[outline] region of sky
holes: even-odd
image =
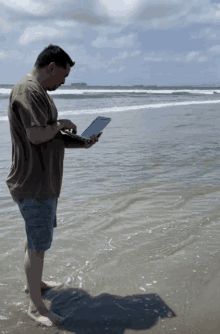
[[[155,85],[159,86],[182,85],[195,85],[215,83],[220,82],[220,0],[77,0],[0,0],[0,67],[1,71],[0,84],[15,84],[32,69],[39,53],[50,44],[59,45],[76,62],[65,82],[66,85],[83,81],[89,85]]]

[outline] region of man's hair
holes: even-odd
[[[71,60],[71,59],[67,53],[62,49],[58,46],[50,44],[48,47],[47,47],[39,54],[35,63],[35,67],[38,69],[44,68],[52,62],[53,62],[57,65],[56,66],[66,69],[66,66],[68,62],[70,66],[70,67],[74,66],[75,62]]]

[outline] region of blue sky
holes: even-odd
[[[78,1],[68,0],[36,0],[0,0],[0,65],[1,71],[0,84],[14,84],[32,69],[39,53],[50,44],[58,45],[65,50],[76,63],[66,81],[67,85],[76,82],[85,82],[90,85],[133,85],[137,84],[165,86],[172,85],[220,83],[220,0],[85,0]]]

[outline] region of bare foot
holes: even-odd
[[[63,318],[58,315],[54,313],[50,310],[48,316],[43,316],[38,312],[36,308],[33,304],[34,303],[30,302],[29,308],[27,312],[29,317],[42,325],[49,327],[53,326],[60,327],[58,326],[64,322],[64,318]]]
[[[57,287],[61,286],[64,283],[58,283],[50,281],[44,281],[46,282],[41,281],[40,286],[42,290],[49,290],[54,288]],[[29,293],[29,290],[26,284],[24,289],[25,293]]]

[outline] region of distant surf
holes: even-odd
[[[193,101],[179,102],[163,103],[159,103],[143,105],[128,106],[118,107],[104,108],[94,109],[70,110],[62,111],[58,111],[59,115],[59,116],[67,115],[71,115],[92,114],[98,114],[118,112],[124,112],[128,111],[144,109],[157,108],[162,108],[178,106],[194,105],[207,104],[216,104],[220,103],[220,100],[210,100],[208,101]],[[8,117],[6,116],[2,116],[1,118],[0,116],[0,121],[8,121]]]
[[[52,92],[47,92],[51,95],[81,95],[85,94],[88,95],[99,94],[107,94],[105,93],[112,94],[122,93],[151,94],[161,94],[166,95],[166,94],[170,95],[175,94],[186,94],[207,95],[220,94],[220,90],[218,89],[212,89],[207,90],[203,89],[169,89],[157,89],[153,90],[141,89],[57,89],[56,91]],[[11,91],[11,89],[5,88],[0,88],[0,98],[4,96],[5,97],[10,95]]]

